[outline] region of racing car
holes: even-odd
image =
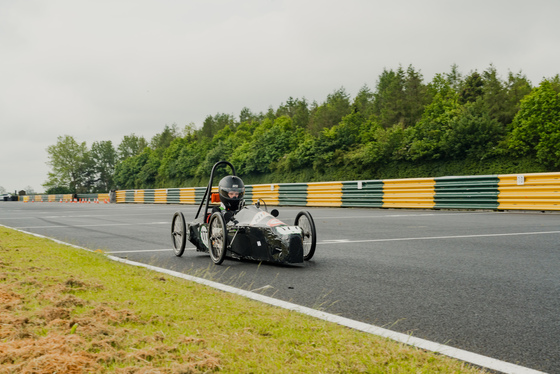
[[[187,239],[195,246],[197,251],[209,253],[212,261],[217,265],[222,264],[226,257],[289,265],[300,265],[312,258],[315,252],[317,237],[314,221],[310,213],[302,210],[297,214],[293,225],[288,225],[277,218],[279,214],[278,209],[273,209],[269,212],[265,202],[261,198],[251,205],[245,205],[243,182],[236,175],[235,169],[232,164],[226,161],[219,161],[212,168],[209,182],[193,222],[186,222],[183,213],[179,211],[174,213],[171,224],[171,236],[174,254],[179,257],[184,254]],[[216,169],[224,164],[231,169],[231,175],[224,177],[220,182],[217,194],[212,192],[213,181]],[[219,206],[212,206],[210,202],[220,202]]]

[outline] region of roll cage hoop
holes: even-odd
[[[204,204],[204,213],[203,217],[207,217],[209,205],[211,198],[214,173],[218,166],[222,165],[226,165],[230,167],[232,172],[231,175],[236,176],[236,172],[234,166],[230,162],[226,161],[219,161],[215,163],[211,171],[210,179],[204,195],[200,204],[196,215],[195,220],[199,217],[201,210]]]

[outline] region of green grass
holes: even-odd
[[[238,373],[478,373],[482,371],[459,361],[293,312],[266,305],[191,282],[109,260],[103,254],[89,252],[0,227],[0,373],[188,373],[211,372]]]

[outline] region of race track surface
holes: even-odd
[[[318,243],[315,257],[303,267],[290,267],[226,260],[222,266],[213,265],[208,255],[196,252],[190,242],[182,258],[175,257],[171,249],[170,224],[173,213],[178,210],[183,212],[187,221],[193,220],[196,206],[0,202],[0,224],[54,238],[91,249],[99,249],[116,256],[210,279],[277,298],[328,312],[549,373],[560,373],[560,214],[535,212],[452,211],[306,208],[313,215],[318,233]],[[279,219],[291,224],[300,208],[281,206]]]

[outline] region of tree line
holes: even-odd
[[[475,71],[463,76],[455,64],[447,73],[436,74],[431,82],[425,83],[420,71],[412,67],[382,70],[373,91],[365,84],[353,98],[342,88],[336,89],[321,103],[309,102],[304,98],[290,98],[275,109],[271,106],[267,112],[254,113],[246,107],[241,110],[237,118],[231,114],[208,115],[199,129],[191,124],[182,129],[175,125],[168,125],[148,142],[144,137],[133,134],[124,137],[116,149],[111,141],[94,142],[90,148],[69,136],[60,136],[56,145],[47,148],[51,170],[44,185],[48,193],[103,192],[113,189],[161,188],[204,185],[214,162],[225,160],[232,162],[246,183],[299,182],[330,180],[376,179],[552,171],[560,168],[560,76],[544,79],[534,87],[524,74],[511,72],[503,79],[492,65],[482,72]]]

